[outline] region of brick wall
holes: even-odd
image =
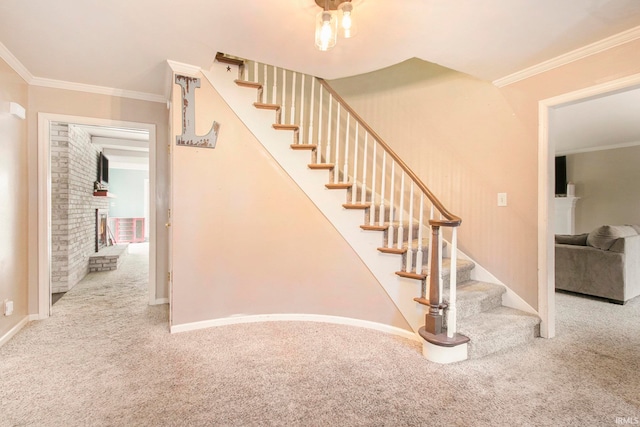
[[[97,177],[97,160],[100,148],[92,144],[90,135],[82,129],[72,125],[57,123],[52,125],[51,169],[52,177],[52,292],[59,292],[69,290],[89,272],[89,257],[95,253],[95,209],[109,209],[109,198],[93,196],[94,181]]]

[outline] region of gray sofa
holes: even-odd
[[[555,283],[556,289],[604,298],[610,301],[622,304],[635,297],[640,295],[640,226],[636,225],[628,226],[604,226],[597,228],[591,232],[579,235],[556,235],[555,254]]]

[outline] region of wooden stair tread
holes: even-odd
[[[308,167],[311,169],[317,170],[326,169],[332,169],[336,166],[332,163],[314,163],[312,164],[308,164]]]
[[[315,144],[291,144],[291,149],[296,150],[315,150],[317,147],[317,145]]]
[[[235,80],[235,83],[239,86],[253,88],[258,89],[262,88],[262,84],[260,83],[247,81],[241,80]]]
[[[294,124],[273,124],[272,127],[277,130],[292,130],[297,131],[299,128],[299,126]]]
[[[395,274],[401,277],[419,280],[423,280],[426,279],[427,275],[425,274],[418,274],[413,272],[397,271]]]
[[[370,204],[358,204],[346,203],[342,205],[345,209],[368,209],[370,206]]]
[[[329,183],[324,186],[328,189],[347,189],[351,188],[353,184],[351,183]]]
[[[371,231],[384,231],[388,229],[388,225],[361,225],[360,228],[364,230]]]
[[[259,109],[274,110],[278,110],[280,109],[280,105],[278,104],[273,104],[257,102],[254,102],[254,106]]]
[[[383,253],[398,254],[403,254],[407,252],[407,248],[402,248],[390,247],[392,248],[386,247],[378,247],[377,250]]]

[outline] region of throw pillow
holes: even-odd
[[[638,235],[634,228],[630,226],[612,226],[604,225],[597,228],[590,232],[587,238],[587,245],[603,250],[608,250],[618,238],[626,237]]]
[[[588,233],[576,235],[555,235],[555,243],[562,244],[574,245],[585,246],[587,245],[587,241]]]

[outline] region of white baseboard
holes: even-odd
[[[190,331],[213,327],[237,324],[276,321],[301,321],[327,323],[353,326],[376,330],[416,341],[420,341],[420,337],[414,332],[384,324],[363,320],[336,316],[309,314],[266,314],[262,315],[245,315],[203,321],[177,325],[173,325],[169,328],[171,333],[177,333]]]
[[[30,316],[24,316],[22,320],[21,320],[12,328],[5,334],[1,337],[0,338],[0,347],[1,347],[20,331],[25,325],[29,323],[30,319]]]
[[[158,298],[149,304],[151,305],[155,305],[168,304],[169,302],[169,298]]]

